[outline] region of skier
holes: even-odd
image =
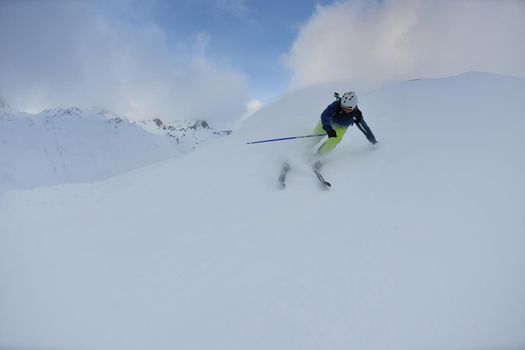
[[[342,98],[335,92],[336,101],[327,106],[320,116],[321,120],[314,129],[314,135],[326,133],[328,138],[318,146],[313,160],[313,169],[315,174],[322,183],[327,187],[331,187],[330,182],[326,181],[320,172],[321,164],[320,158],[328,154],[341,142],[348,127],[354,124],[361,130],[371,144],[377,144],[375,136],[364,120],[362,113],[357,106],[358,99],[354,91],[344,92]],[[279,181],[282,187],[286,187],[286,176],[291,167],[286,161],[281,170]]]
[[[364,120],[362,113],[357,106],[358,100],[354,91],[350,91],[344,93],[340,99],[338,93],[333,95],[338,99],[329,105],[328,105],[321,115],[321,120],[315,128],[314,133],[319,134],[324,132],[328,135],[328,139],[321,144],[317,150],[318,156],[323,156],[329,153],[341,142],[348,127],[354,124],[362,131],[370,143],[377,144],[376,138]],[[317,161],[315,165],[321,165]]]

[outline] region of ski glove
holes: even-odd
[[[333,128],[330,128],[326,130],[326,132],[329,138],[335,138],[337,137],[337,133],[336,132]]]

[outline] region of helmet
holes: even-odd
[[[357,97],[354,91],[348,91],[350,92],[345,92],[341,98],[340,103],[342,107],[349,108],[356,108],[358,101]]]

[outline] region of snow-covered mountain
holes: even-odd
[[[199,120],[194,121],[190,120],[184,120],[165,123],[160,119],[156,118],[142,121],[133,122],[133,124],[140,126],[151,133],[168,136],[174,138],[181,149],[187,151],[196,149],[201,144],[214,137],[230,135],[233,131],[229,130],[219,130],[212,127],[207,121]]]
[[[275,104],[259,111],[231,136],[203,145],[199,151],[93,184],[73,185],[5,193],[0,203],[0,348],[105,349],[270,349],[457,350],[525,348],[525,157],[524,80],[490,74],[470,73],[448,78],[405,82],[372,91],[359,91],[360,107],[380,143],[372,147],[358,130],[352,128],[323,166],[324,175],[334,184],[331,190],[323,190],[304,160],[309,152],[308,139],[246,146],[245,141],[309,133],[338,87],[320,87],[291,93]],[[279,190],[276,179],[283,159],[293,161],[286,190]]]
[[[23,113],[18,112],[14,110],[6,103],[1,99],[0,100],[0,120],[7,119],[11,116],[15,115],[16,114],[22,115]]]
[[[207,140],[225,134],[217,131],[204,122],[187,121],[177,123],[176,126],[166,125],[158,119],[154,122],[131,122],[124,116],[120,116],[105,110],[84,110],[76,107],[65,109],[52,109],[33,115],[18,113],[4,103],[0,104],[0,189],[19,189],[58,184],[96,181],[179,155],[192,150]]]

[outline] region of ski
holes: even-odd
[[[319,160],[314,163],[313,168],[314,173],[322,184],[327,187],[331,187],[331,183],[325,180],[321,173],[320,172],[321,165],[322,165],[320,161]]]
[[[327,187],[331,187],[331,183],[324,179],[324,178],[318,169],[313,169],[314,172],[317,177],[322,184]]]
[[[286,186],[286,176],[289,170],[290,170],[290,166],[288,163],[284,163],[280,174],[278,179],[280,184],[282,188],[285,188]]]
[[[325,180],[320,171],[321,164],[320,162],[316,162],[313,167],[313,171],[316,176],[323,186],[325,186],[329,188],[332,186],[331,183],[326,180]],[[284,163],[281,170],[278,180],[281,187],[281,188],[285,188],[286,186],[286,178],[287,174],[291,168],[289,164],[288,163]]]

